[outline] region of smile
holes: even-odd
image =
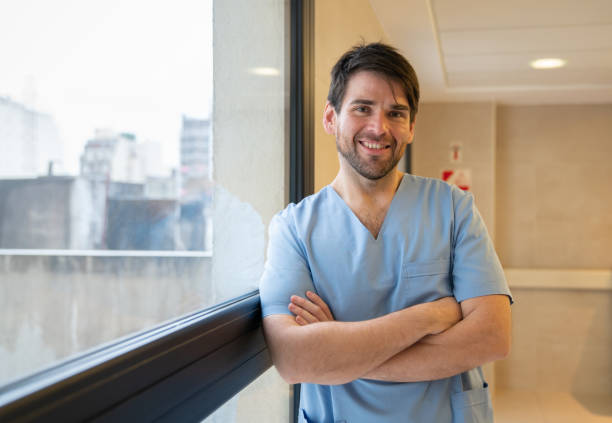
[[[373,149],[384,149],[390,147],[382,144],[370,143],[365,141],[361,141],[359,142],[368,148]]]

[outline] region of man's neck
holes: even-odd
[[[359,175],[356,177],[351,177],[341,170],[331,184],[332,187],[344,201],[362,223],[372,234],[375,239],[377,238],[388,210],[395,194],[401,182],[403,174],[395,169],[383,178],[376,180],[370,180]]]
[[[352,170],[348,171],[341,169],[334,180],[331,185],[338,194],[349,204],[369,204],[381,206],[388,205],[391,201],[401,182],[403,173],[394,168],[391,172],[382,178],[375,180],[368,179],[358,174]]]

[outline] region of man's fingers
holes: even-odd
[[[294,295],[291,298],[291,303],[303,309],[320,321],[326,321],[330,320],[320,306],[307,299]]]
[[[300,324],[304,324],[315,323],[321,321],[308,311],[305,309],[291,302],[288,307],[291,312],[296,315],[296,321]],[[297,317],[300,317],[304,322],[298,321]]]
[[[334,318],[329,308],[325,302],[315,293],[311,291],[307,291],[306,294],[309,299],[314,303],[319,306],[329,320],[334,320]]]

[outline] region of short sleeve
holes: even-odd
[[[474,203],[473,195],[453,187],[452,191],[454,215],[453,236],[452,271],[454,296],[459,302],[473,297],[496,294],[507,295],[512,304],[512,297],[505,278],[503,270],[483,220]]]
[[[298,295],[304,297],[307,290],[315,291],[310,270],[302,247],[297,235],[295,225],[292,218],[291,205],[289,208],[276,215],[271,222],[269,228],[269,238],[267,258],[260,284],[260,295],[263,317],[274,314],[285,314],[292,315],[288,308],[291,295]]]

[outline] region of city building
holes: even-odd
[[[33,177],[47,174],[55,163],[61,162],[63,154],[58,126],[51,115],[39,112],[9,98],[0,97],[0,152],[0,178],[16,178]]]
[[[180,160],[182,184],[183,190],[189,192],[197,191],[203,181],[210,181],[212,178],[212,158],[211,135],[211,127],[209,119],[199,119],[183,116],[180,140]]]
[[[174,250],[177,244],[179,209],[176,198],[149,198],[145,196],[146,184],[99,181],[70,176],[46,176],[36,178],[0,180],[0,231],[0,249],[29,249],[80,250],[103,249]]]
[[[178,172],[173,170],[170,177],[162,176],[163,177],[147,175],[144,187],[144,196],[151,199],[178,198],[179,192],[179,183]]]
[[[86,180],[70,176],[46,176],[37,178],[19,179],[0,179],[0,218],[0,249],[91,249],[100,243],[102,220],[94,196],[94,186]]]
[[[142,161],[139,157],[135,134],[126,133],[117,133],[109,130],[97,129],[94,138],[87,141],[81,159],[81,169],[80,174],[85,178],[92,180],[108,180],[126,182],[142,182],[145,176]]]
[[[180,195],[180,235],[184,248],[191,250],[210,250],[212,246],[207,235],[211,229],[210,219],[212,195],[212,159],[211,124],[209,119],[200,119],[183,116],[180,143],[181,186]]]
[[[176,250],[176,234],[178,215],[177,200],[167,199],[125,198],[110,197],[107,202],[105,242],[107,248],[115,250]]]

